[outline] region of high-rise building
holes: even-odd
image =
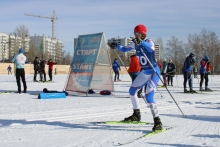
[[[121,65],[122,65],[122,64],[123,61],[126,66],[129,65],[130,61],[130,56],[134,54],[135,54],[135,50],[130,51],[125,53],[123,53],[119,51],[114,50],[110,50],[110,55],[112,63],[116,57]],[[128,44],[132,42],[131,38],[126,38],[128,37],[122,38],[116,37],[118,38],[112,38],[107,40],[108,44],[112,43],[114,41],[118,44],[123,46],[127,46]],[[119,58],[120,56],[121,60]],[[121,61],[122,59],[122,62]]]
[[[0,33],[0,61],[4,62],[6,60],[12,59],[18,52],[19,48],[22,48],[26,51],[24,52],[28,52],[29,50],[29,48],[30,38],[28,37],[23,38],[23,39],[17,36],[9,34],[9,35],[6,33]]]
[[[39,49],[39,52],[40,50],[42,56],[40,58],[46,59],[50,59],[49,58],[57,62],[61,61],[62,59],[63,46],[62,41],[56,38],[52,39],[52,38],[48,36],[49,37],[41,36],[30,36],[31,43],[29,43]]]

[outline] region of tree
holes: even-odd
[[[197,63],[199,64],[200,60],[206,55],[208,55],[210,59],[210,62],[212,66],[212,71],[217,70],[219,70],[219,64],[218,64],[220,61],[220,42],[218,38],[214,32],[208,31],[206,29],[202,29],[201,33],[199,35],[195,34],[193,35],[189,34],[188,40],[190,48],[191,47],[195,54],[197,59]]]
[[[178,40],[178,38],[177,38],[173,36],[172,36],[170,40],[168,40],[166,46],[167,44],[167,47],[165,51],[166,51],[166,55],[170,60],[171,58],[176,67],[177,68],[179,69],[179,73],[180,73],[180,69],[182,69],[183,65],[183,63],[185,59],[184,47],[186,46],[183,42]]]
[[[22,44],[22,48],[26,49],[25,48],[25,38],[29,36],[28,31],[29,33],[28,28],[25,27],[25,25],[20,25],[20,26],[15,28],[14,33],[15,34],[16,32],[16,36],[20,37],[21,39]]]
[[[31,41],[30,40],[30,44],[29,51],[25,53],[25,54],[27,58],[27,62],[33,62],[36,56],[41,57],[41,53],[37,46]]]

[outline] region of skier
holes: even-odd
[[[45,64],[47,61],[46,60],[42,60],[40,63],[40,81],[42,82],[46,82],[46,75],[45,68]],[[43,77],[44,75],[44,79],[43,81]]]
[[[205,91],[211,91],[210,87],[209,89],[208,86],[208,80],[209,82],[208,76],[210,72],[211,67],[209,61],[209,57],[206,55],[200,62],[200,79],[201,77],[200,82],[200,91],[204,91],[203,87],[202,89],[203,80],[205,79]]]
[[[22,79],[23,85],[24,90],[23,93],[26,93],[27,88],[25,78],[25,74],[24,67],[26,59],[26,56],[22,53],[24,53],[24,51],[21,47],[19,50],[19,54],[15,56],[12,60],[13,64],[15,61],[16,65],[16,78],[18,89],[18,93],[21,94],[21,87],[20,78]]]
[[[51,60],[50,58],[47,64],[48,66],[49,64],[49,71],[48,72],[50,80],[48,81],[52,81],[52,75],[53,65],[56,65],[57,63],[58,62],[53,62],[52,58]]]
[[[34,62],[34,82],[38,82],[36,79],[38,73],[40,68],[39,67],[39,62],[40,64],[38,57],[36,55]]]
[[[133,84],[133,82],[136,78],[140,72],[141,69],[140,64],[136,55],[132,55],[131,57],[130,55],[131,62],[130,60],[130,65],[128,71],[129,75],[131,76],[132,82]],[[138,92],[138,98],[141,98],[142,89],[141,88]]]
[[[192,81],[191,73],[192,71],[192,66],[193,66],[195,62],[194,57],[195,55],[192,53],[190,53],[189,56],[187,56],[184,62],[184,65],[182,70],[184,77],[184,84],[183,82],[184,86],[184,93],[188,93],[189,92],[193,93],[197,92],[193,90]],[[189,85],[190,90],[188,91],[186,88],[186,86],[187,80]]]
[[[164,86],[163,84],[164,87],[167,86],[167,81],[166,77],[167,65],[166,59],[164,57],[162,69],[161,72],[161,74],[163,78],[163,80]]]
[[[173,62],[172,64],[172,59],[170,59],[168,64],[167,65],[167,73],[166,71],[167,75],[167,79],[168,77],[167,83],[168,81],[168,87],[170,82],[171,82],[171,86],[173,86],[173,78],[175,75],[175,66]]]
[[[135,37],[129,45],[125,47],[118,45],[114,42],[110,45],[112,46],[116,46],[116,47],[119,51],[124,52],[130,51],[133,49],[137,50],[136,51],[136,55],[138,56],[139,60],[142,70],[141,72],[136,78],[132,84],[129,90],[129,92],[134,111],[132,115],[124,119],[124,121],[139,121],[141,120],[140,107],[139,100],[136,94],[138,90],[139,89],[146,85],[147,85],[145,97],[148,104],[149,104],[154,120],[154,125],[152,129],[154,131],[163,129],[162,127],[162,123],[159,117],[157,106],[154,100],[154,95],[156,86],[158,85],[160,72],[156,61],[155,60],[155,46],[152,40],[148,38],[147,37],[147,30],[145,26],[141,24],[137,25],[134,29],[134,33]],[[146,60],[145,54],[149,60],[150,60],[151,64]],[[143,50],[144,54],[142,53],[141,49]],[[155,73],[154,68],[158,74]]]
[[[115,74],[115,75],[114,81],[118,80],[116,81],[121,81],[119,78],[119,70],[122,70],[120,68],[120,64],[118,62],[116,58],[115,58],[114,62],[112,64],[112,68]]]
[[[12,69],[10,65],[9,65],[7,69],[8,71],[8,76],[9,74],[10,72],[12,75],[11,69]]]

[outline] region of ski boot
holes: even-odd
[[[185,87],[184,89],[184,93],[189,93],[189,92]]]
[[[165,82],[162,87],[167,87],[167,84]]]
[[[205,90],[201,87],[200,86],[200,91],[204,91]]]
[[[154,120],[154,127],[151,129],[154,131],[158,130],[162,130],[163,129],[161,120],[160,120],[159,116],[157,117],[155,117]]]
[[[191,88],[190,89],[190,93],[196,93],[196,91]]]
[[[205,86],[205,91],[212,91],[210,88],[206,87]]]
[[[124,119],[124,121],[140,121],[141,120],[140,109],[134,109],[134,111],[132,115]]]

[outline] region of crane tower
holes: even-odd
[[[49,17],[51,16],[42,16],[29,14],[25,14],[23,15],[36,17],[43,18],[47,18],[51,19],[52,25],[52,39],[56,38],[55,37],[55,29],[54,28],[55,24],[55,20],[59,20],[58,19],[56,15],[54,10],[53,12],[53,16]]]

